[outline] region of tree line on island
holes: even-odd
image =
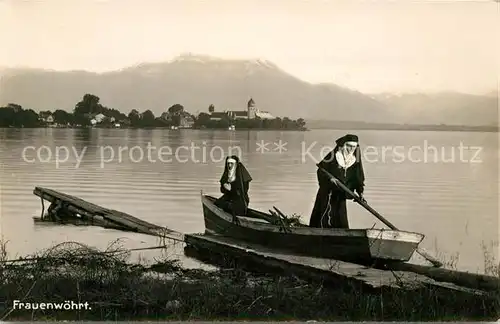
[[[19,128],[62,127],[68,127],[72,128],[83,127],[118,128],[170,128],[174,127],[204,129],[202,128],[217,129],[226,129],[232,125],[237,129],[277,129],[306,130],[304,119],[300,118],[295,120],[286,117],[282,118],[264,119],[258,117],[250,119],[244,118],[238,119],[232,118],[230,114],[221,114],[220,118],[212,118],[214,106],[210,105],[207,112],[202,112],[195,116],[186,111],[181,104],[174,104],[158,117],[150,109],[141,113],[134,109],[127,115],[114,108],[108,108],[100,103],[100,98],[92,94],[85,94],[82,99],[75,106],[72,113],[60,109],[53,111],[42,111],[38,113],[31,109],[25,109],[20,105],[11,103],[4,107],[0,107],[0,128],[10,127]]]

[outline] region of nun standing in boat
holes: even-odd
[[[364,185],[364,174],[359,145],[358,136],[352,134],[348,134],[336,140],[336,147],[318,164],[323,168],[339,180],[350,189],[358,194],[363,201],[363,197]],[[317,175],[319,187],[310,220],[310,227],[321,228],[349,228],[347,213],[346,200],[351,199],[343,190],[333,183],[329,177],[318,168]]]
[[[237,156],[233,155],[226,158],[224,171],[220,180],[220,190],[223,195],[215,201],[215,205],[221,208],[233,216],[233,221],[237,221],[236,215],[245,216],[247,213],[247,209],[250,201],[248,193],[250,181],[253,179],[243,164],[242,164]]]

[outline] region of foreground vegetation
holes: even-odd
[[[221,269],[214,271],[190,270],[180,267],[178,261],[166,259],[151,265],[127,264],[128,252],[112,245],[105,251],[100,251],[75,243],[65,243],[20,262],[0,262],[0,320],[154,320],[227,320],[231,319],[290,320],[347,320],[351,321],[376,320],[424,321],[429,320],[498,320],[500,307],[497,296],[479,297],[443,295],[436,291],[427,290],[417,293],[398,291],[374,294],[351,287],[328,287],[320,283],[310,283],[294,278],[277,276],[273,277],[252,275],[239,269]],[[26,303],[88,303],[88,308],[63,310],[47,309],[13,309],[14,300]]]
[[[305,130],[305,123],[303,119],[294,120],[287,118],[262,119],[258,118],[252,119],[233,119],[225,114],[221,120],[212,120],[210,114],[215,110],[214,106],[210,105],[208,109],[210,113],[202,112],[195,116],[186,111],[181,104],[175,104],[170,107],[160,116],[155,116],[151,110],[146,110],[141,113],[135,109],[126,114],[116,109],[106,107],[100,103],[100,98],[92,94],[85,94],[82,99],[75,106],[71,113],[64,110],[44,111],[37,113],[31,109],[25,109],[20,105],[12,103],[4,107],[0,107],[0,127],[34,128],[45,127],[87,127],[92,126],[106,128],[116,127],[118,123],[120,128],[128,127],[133,128],[162,128],[169,127],[216,128],[227,128],[233,124],[237,129],[241,128],[250,129],[264,129]],[[100,114],[104,115],[96,122],[95,117]]]

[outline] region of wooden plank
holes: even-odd
[[[108,220],[124,227],[128,227],[131,231],[147,232],[149,228],[156,228],[157,226],[146,222],[127,214],[105,208],[89,202],[77,197],[62,193],[46,188],[35,187],[34,193],[38,196],[51,202],[54,202],[58,200],[63,201],[68,204],[68,210],[81,214],[83,214],[91,219],[96,215],[101,216]]]
[[[164,238],[183,241],[184,238],[182,234],[155,224],[150,223],[123,212],[102,207],[98,205],[89,202],[77,197],[46,188],[39,187],[35,187],[33,193],[43,199],[53,203],[60,201],[66,203],[67,210],[74,214],[81,214],[85,219],[79,219],[75,216],[74,224],[82,225],[83,221],[90,225],[94,225],[106,228],[121,229],[119,230],[138,232],[143,234],[152,235]],[[63,223],[71,223],[71,221],[66,221]]]
[[[131,223],[135,223],[138,227],[139,226],[150,229],[156,229],[161,228],[161,226],[154,224],[148,222],[140,219],[133,216],[120,211],[114,210],[110,210],[110,211],[103,215],[103,217],[112,221],[119,222],[125,220]]]
[[[384,269],[404,271],[420,274],[441,282],[449,282],[464,287],[492,292],[496,292],[500,291],[500,278],[492,276],[461,271],[439,268],[407,263],[395,264],[389,264]]]
[[[128,219],[123,219],[116,215],[110,214],[106,214],[102,216],[108,220],[114,223],[123,225],[125,227],[132,231],[137,232],[145,233],[149,233],[149,228],[141,225]]]
[[[56,200],[60,200],[72,205],[80,210],[89,214],[100,215],[114,222],[120,222],[123,220],[127,220],[122,223],[128,224],[133,228],[142,226],[148,228],[159,228],[160,226],[147,222],[128,214],[119,211],[106,208],[89,202],[77,197],[46,188],[36,187],[34,191],[35,195],[39,196],[48,201],[53,202]],[[130,224],[134,222],[134,225]]]
[[[90,219],[94,217],[95,214],[88,211],[77,206],[69,204],[67,207],[67,210],[75,214],[79,214],[86,217]],[[43,199],[48,201],[52,203],[56,203],[59,199],[60,198],[55,198],[52,196],[46,193],[41,193],[40,197]]]
[[[440,282],[419,274],[403,271],[386,271],[352,263],[329,259],[292,255],[254,244],[243,243],[227,237],[197,234],[185,234],[185,241],[187,245],[227,254],[235,257],[251,259],[258,263],[305,277],[326,280],[350,282],[367,287],[380,289],[385,287],[411,290],[431,287],[469,294],[485,294],[481,291],[462,287],[453,284]]]
[[[110,211],[109,209],[99,206],[89,202],[77,197],[72,196],[67,194],[61,193],[51,189],[39,187],[35,187],[33,193],[38,196],[53,203],[56,200],[60,200],[68,203],[72,205],[88,212],[101,215]]]

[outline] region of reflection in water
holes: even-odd
[[[219,178],[223,169],[223,160],[230,147],[240,147],[243,162],[253,177],[249,192],[252,207],[266,211],[276,205],[287,214],[298,213],[308,222],[317,189],[315,163],[333,147],[335,140],[345,132],[316,130],[307,132],[176,130],[92,129],[0,129],[1,225],[2,234],[8,240],[11,253],[26,254],[62,241],[76,241],[104,248],[113,240],[123,237],[129,246],[156,245],[155,239],[142,235],[95,228],[64,226],[34,226],[31,217],[40,215],[40,202],[32,193],[34,186],[43,186],[78,196],[97,204],[129,213],[145,220],[183,232],[204,232],[199,190],[219,196]],[[372,147],[376,154],[367,153],[364,165],[366,176],[366,198],[369,204],[399,228],[420,232],[427,235],[422,247],[451,255],[459,253],[459,267],[472,270],[483,267],[482,241],[487,245],[498,239],[498,157],[496,133],[358,131],[362,147]],[[414,162],[408,159],[408,149],[423,146],[424,142],[449,151],[462,143],[466,146],[481,146],[481,163],[432,161]],[[373,216],[356,204],[348,202],[349,223],[356,228],[382,226]],[[55,161],[57,147],[75,148],[66,158],[60,153],[59,162]],[[389,147],[401,147],[405,158],[401,162]],[[37,149],[45,145],[52,151],[51,160],[46,152],[37,157]],[[159,157],[158,151],[163,145],[170,153]],[[267,144],[267,151],[257,151],[260,141]],[[280,141],[286,144],[279,153],[276,144]],[[422,158],[424,153],[415,152],[415,156]],[[190,146],[198,147],[195,151],[187,150]],[[151,153],[148,157],[148,143]]]
[[[5,128],[0,128],[0,138],[3,140],[7,141],[14,140],[21,141],[24,139],[23,137],[25,133],[24,131],[23,133],[23,129]]]
[[[103,130],[99,129],[96,131],[92,129],[88,128],[79,128],[77,129],[72,129],[68,130],[68,133],[72,133],[73,135],[74,143],[80,145],[87,146],[91,145],[93,135],[94,136],[99,135],[99,133]],[[65,133],[61,132],[61,136]]]

